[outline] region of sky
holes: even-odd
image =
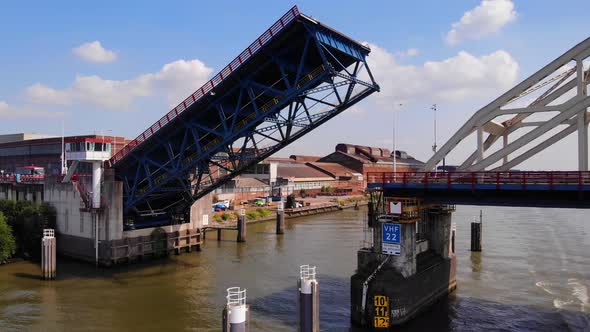
[[[425,161],[432,155],[431,147],[434,141],[432,104],[437,104],[437,143],[439,147],[475,112],[576,44],[589,37],[586,10],[587,0],[562,0],[558,5],[552,0],[519,1],[501,0],[409,1],[223,1],[56,1],[47,2],[2,2],[0,10],[0,133],[29,132],[60,135],[64,122],[66,135],[97,133],[119,135],[134,138],[225,66],[295,3],[304,13],[370,46],[372,51],[367,59],[381,90],[281,151],[277,155],[304,154],[324,155],[333,151],[337,143],[348,143],[392,148],[393,143],[393,123],[395,118],[397,148]],[[576,138],[575,134],[524,163],[520,168],[543,170],[577,170]],[[447,163],[459,162],[473,146],[469,146],[448,159]]]

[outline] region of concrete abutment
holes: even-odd
[[[113,170],[105,169],[101,186],[101,204],[99,208],[87,208],[84,204],[79,188],[73,183],[62,183],[53,178],[47,178],[42,188],[43,200],[56,209],[56,224],[57,250],[58,254],[76,259],[99,264],[105,266],[139,260],[150,257],[158,257],[176,253],[196,251],[200,251],[202,242],[202,230],[210,218],[211,210],[212,196],[208,195],[195,202],[191,207],[188,217],[184,222],[156,227],[136,229],[124,229],[123,204],[123,187],[121,182],[115,179]],[[98,241],[98,250],[95,249]]]
[[[415,317],[434,303],[447,295],[456,288],[456,261],[454,251],[454,228],[452,224],[452,213],[455,207],[443,206],[424,206],[413,203],[405,207],[402,201],[402,210],[396,214],[392,214],[384,208],[385,204],[374,203],[374,209],[369,209],[369,220],[373,233],[373,246],[359,250],[357,254],[357,271],[351,278],[351,319],[353,324],[378,330],[402,324]],[[396,199],[386,198],[394,202]]]

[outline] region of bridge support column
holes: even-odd
[[[439,209],[434,209],[427,212],[426,221],[429,224],[428,229],[424,237],[428,239],[429,244],[429,248],[433,250],[437,254],[444,258],[449,258],[453,253],[451,249],[452,225],[452,214],[449,212],[440,211]]]
[[[505,133],[503,136],[503,149],[507,147],[508,145],[509,140],[508,139],[508,134]],[[508,154],[505,154],[503,157],[502,165],[504,165],[508,163]]]
[[[483,160],[484,156],[484,145],[483,132],[483,128],[482,126],[478,126],[476,131],[477,139],[477,162],[481,162]]]
[[[578,146],[579,171],[588,171],[588,126],[586,123],[586,114],[585,116],[586,111],[585,110],[577,116]]]
[[[456,288],[455,271],[456,267],[453,242],[454,232],[451,222],[452,208],[441,206],[422,206],[419,199],[399,199],[386,197],[386,201],[402,204],[400,214],[377,215],[373,225],[373,248],[363,248],[357,252],[357,273],[351,277],[351,319],[353,324],[372,328],[387,328],[407,322],[437,300]]]
[[[14,199],[14,194],[15,190],[13,186],[9,184],[6,195],[8,201],[13,201]]]
[[[98,161],[94,161],[92,164],[92,208],[96,208],[96,209],[100,208],[101,202],[101,188],[102,166],[102,162]]]

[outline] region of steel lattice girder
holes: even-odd
[[[588,171],[588,131],[590,99],[587,92],[587,87],[590,82],[590,69],[584,69],[584,64],[590,62],[590,37],[577,45],[474,114],[442,147],[424,166],[424,170],[428,171],[432,170],[467,137],[476,132],[476,149],[456,170],[481,171],[500,162],[499,166],[492,167],[494,171],[504,171],[509,170],[578,130],[578,143],[579,171]],[[544,113],[551,115],[550,112],[557,113],[548,120],[523,122],[530,116]],[[515,102],[526,96],[537,96],[524,107],[514,107]],[[484,154],[502,137],[502,146],[488,156]],[[513,115],[510,119],[498,123],[493,120],[508,115]],[[528,132],[524,132],[520,129],[534,127]],[[543,136],[552,130],[557,131],[551,133],[550,137]],[[533,146],[529,147],[537,139],[542,140]],[[510,154],[516,155],[509,161]],[[484,133],[489,134],[484,140]]]
[[[244,170],[274,153],[379,89],[365,61],[370,50],[310,19],[298,20],[299,30],[295,37],[289,36],[287,45],[271,45],[245,70],[238,72],[231,86],[219,89],[209,96],[206,104],[201,104],[202,110],[181,115],[181,125],[167,127],[155,134],[149,147],[131,153],[132,162],[116,164],[117,174],[124,184],[124,205],[126,214],[132,211],[174,211],[182,214],[194,201],[230,180]]]

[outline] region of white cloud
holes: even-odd
[[[426,97],[431,102],[459,102],[469,99],[485,97],[486,98],[492,97],[512,87],[518,78],[519,65],[507,51],[501,50],[479,57],[463,51],[452,57],[441,61],[428,61],[419,66],[413,65],[404,65],[397,62],[394,54],[376,45],[370,45],[372,51],[367,60],[376,80],[381,85],[381,92],[372,98],[379,104],[389,109],[400,103],[407,104],[424,101]]]
[[[14,107],[10,105],[6,102],[0,100],[0,118],[4,119],[21,118],[52,118],[61,117],[65,114],[62,112],[54,112],[42,110],[37,110],[31,109],[24,107]]]
[[[77,47],[72,49],[72,52],[81,58],[85,60],[90,62],[101,63],[106,63],[114,61],[117,57],[117,54],[115,52],[108,50],[103,47],[99,41],[94,41],[92,42],[85,43]]]
[[[452,23],[452,28],[447,34],[445,40],[447,43],[453,45],[467,39],[479,39],[484,36],[492,34],[500,30],[502,27],[516,19],[517,14],[514,8],[514,3],[510,0],[482,0],[480,5],[464,13],[459,22]]]
[[[28,87],[25,94],[31,102],[42,104],[71,105],[89,105],[101,107],[117,111],[134,111],[133,103],[140,98],[144,97],[155,96],[166,98],[170,105],[175,105],[203,84],[204,84],[212,72],[212,68],[207,67],[203,62],[196,60],[178,60],[163,66],[161,70],[156,73],[144,74],[128,80],[108,80],[95,75],[89,76],[77,76],[71,85],[63,89],[57,89],[38,83]]]
[[[419,50],[416,48],[409,48],[409,49],[395,53],[396,57],[400,58],[405,58],[412,57],[416,56],[420,54]]]

